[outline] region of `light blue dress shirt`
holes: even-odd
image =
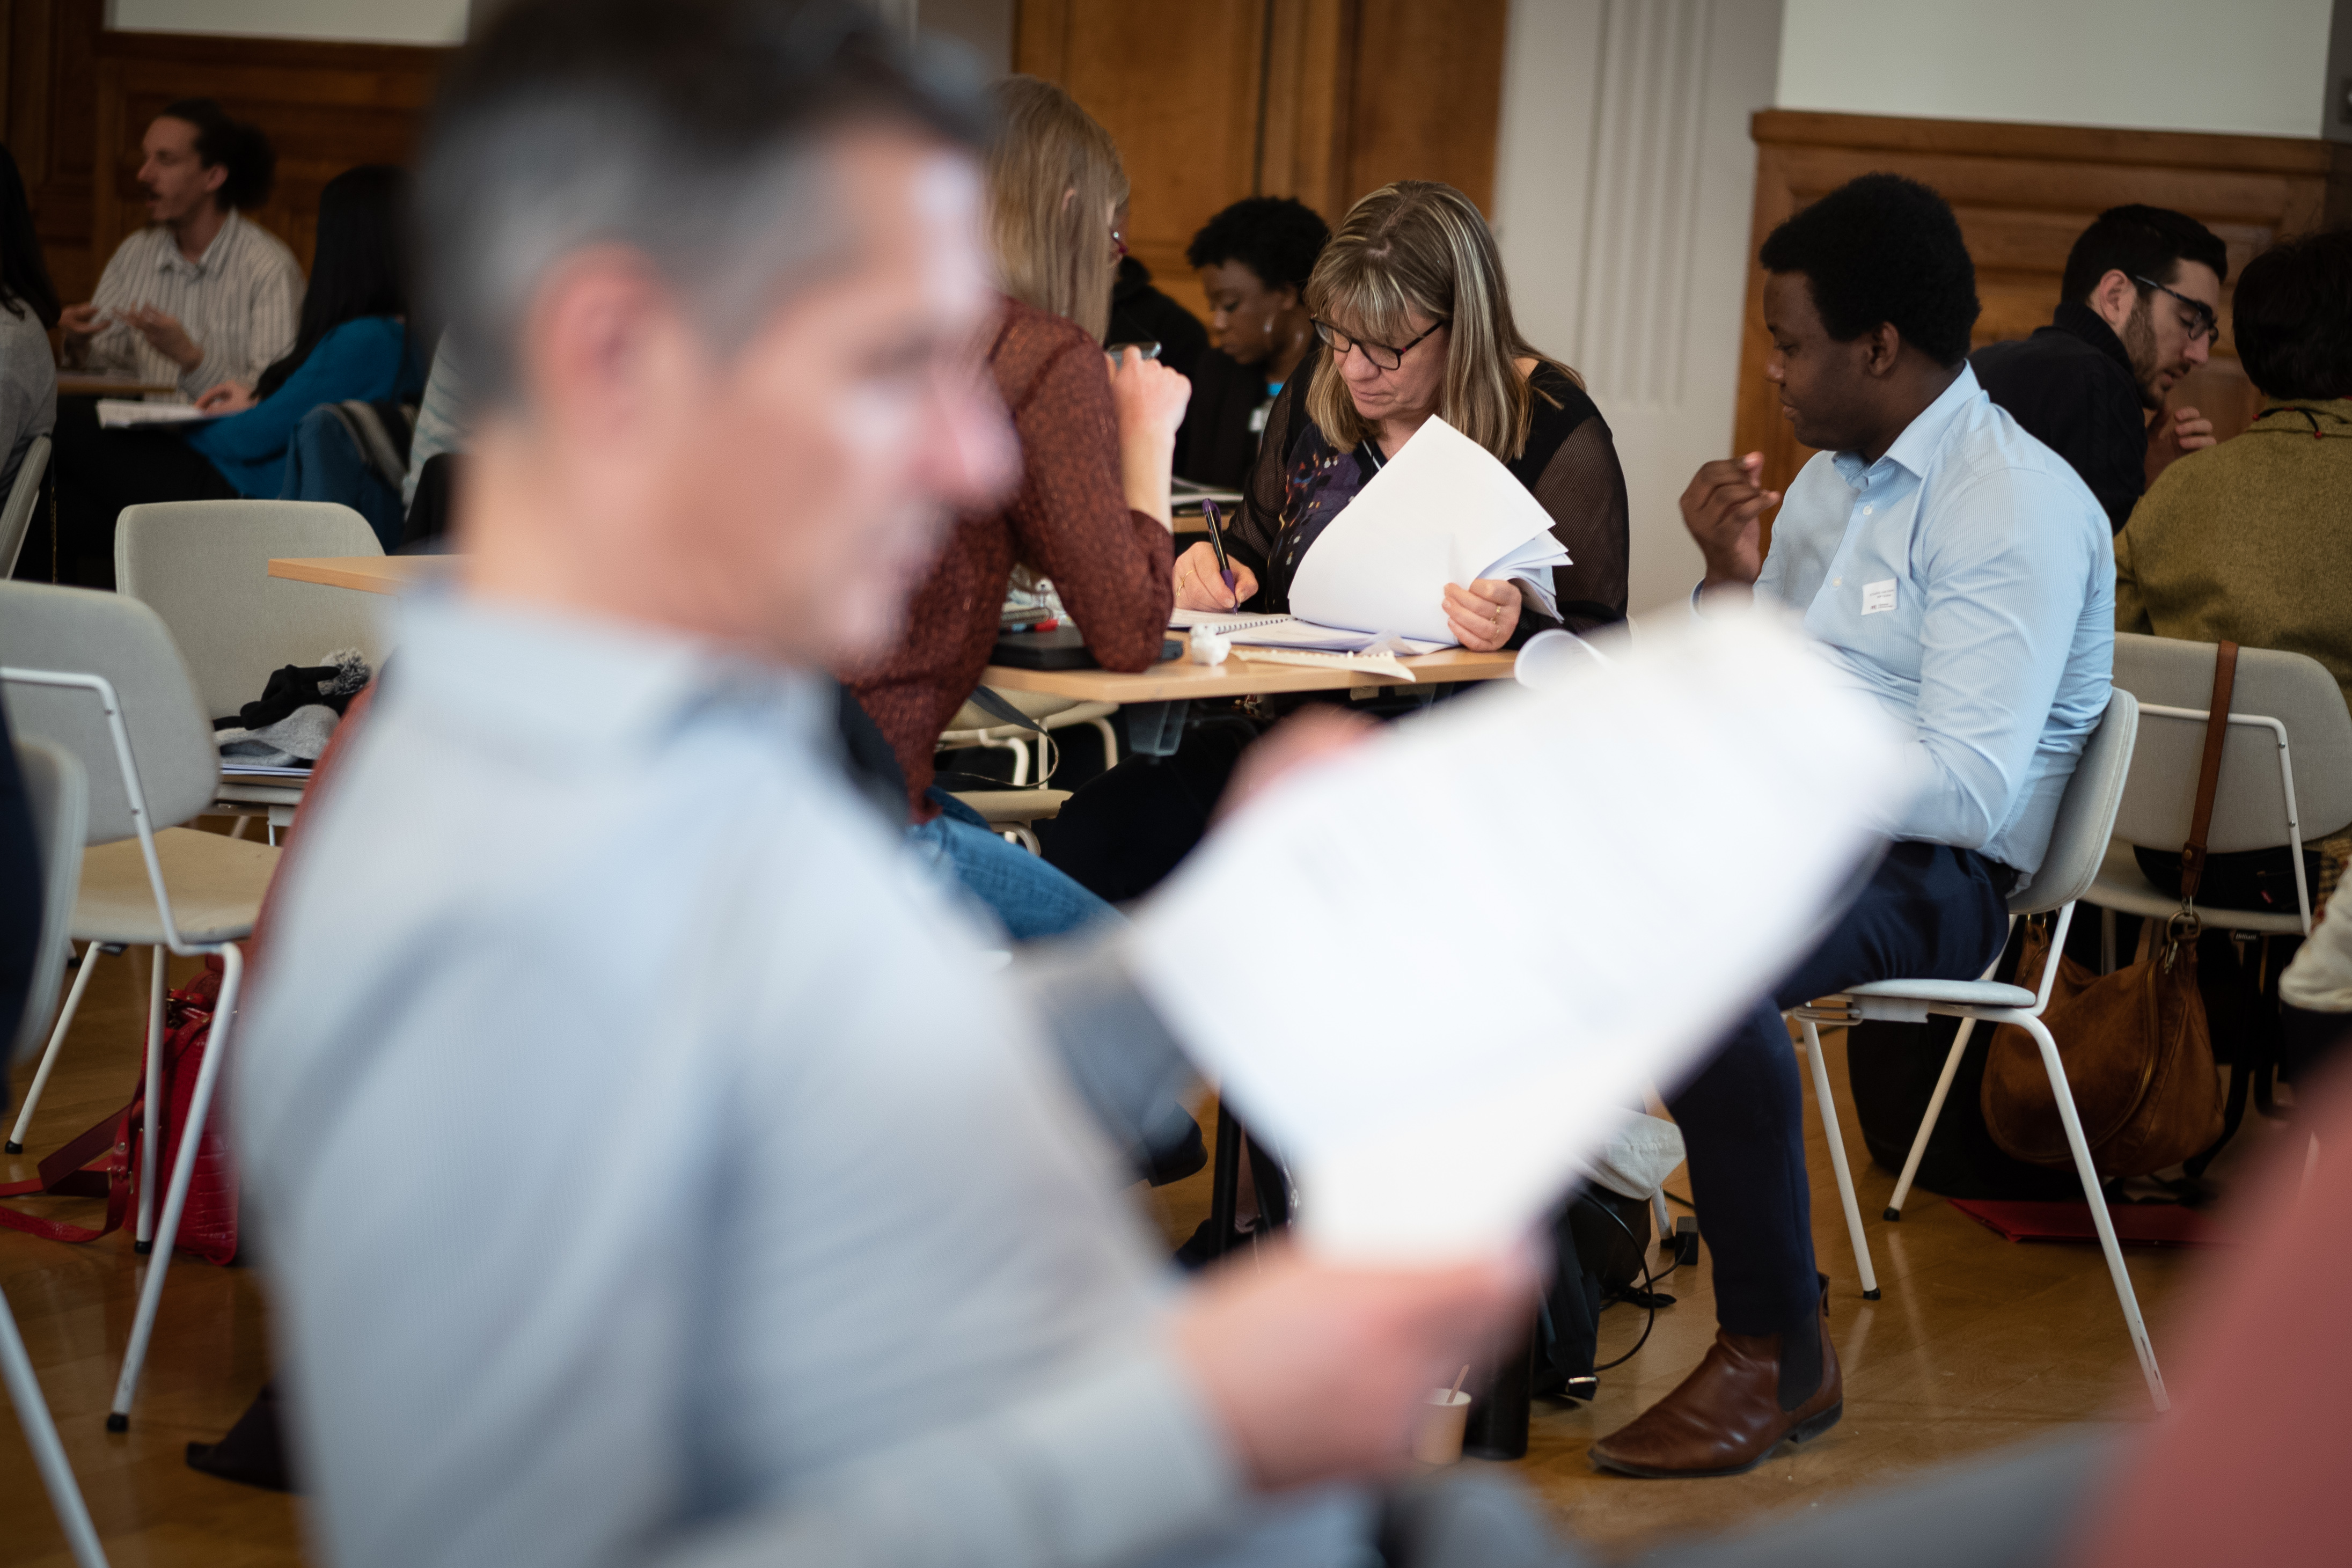
[[[2042,864],[2063,787],[2108,700],[2113,652],[2114,577],[2111,535],[2096,499],[2069,466],[1990,401],[1967,366],[1874,464],[1852,452],[1816,454],[1787,490],[1756,591],[1801,610],[1809,634],[1911,731],[1924,756],[1927,786],[1895,827],[1899,837],[1969,847],[2028,874]]]
[[[1254,1504],[1233,1452],[1160,1330],[1167,1278],[1046,1042],[1063,994],[1026,963],[1001,974],[838,764],[829,690],[667,635],[443,600],[407,606],[404,642],[351,751],[306,810],[236,1049],[238,1146],[265,1245],[315,1541],[342,1568],[736,1563],[1081,1568],[1171,1553],[1182,1563],[1345,1562],[1354,1502]],[[530,668],[527,700],[493,674]]]

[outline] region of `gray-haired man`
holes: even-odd
[[[239,1124],[266,1228],[302,1458],[327,1554],[343,1566],[762,1560],[1085,1564],[1176,1551],[1187,1561],[1360,1562],[1369,1510],[1344,1490],[1274,1503],[1262,1492],[1393,1470],[1432,1371],[1510,1315],[1533,1287],[1517,1263],[1365,1273],[1282,1258],[1175,1298],[1117,1194],[1118,1178],[1054,1055],[1109,1040],[1128,1070],[1172,1062],[1165,1034],[1112,970],[1076,958],[1006,984],[927,890],[842,776],[816,668],[885,640],[949,513],[1007,483],[1013,454],[974,353],[990,311],[971,125],[959,99],[918,81],[860,9],[740,0],[518,0],[454,69],[421,181],[430,255],[480,414],[467,476],[457,591],[418,605],[367,729],[308,816],[241,1068]]]

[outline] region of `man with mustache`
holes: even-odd
[[[2069,255],[2053,321],[2025,340],[1987,345],[1971,355],[1971,365],[1988,395],[2027,431],[2067,460],[2098,498],[2115,530],[2121,530],[2147,485],[2179,456],[2214,444],[2211,422],[2192,406],[2166,411],[2167,395],[2180,380],[2206,362],[2219,334],[2219,309],[2229,264],[2223,241],[2194,219],[2167,209],[2134,204],[2105,211],[2079,237]]]
[[[230,120],[212,100],[183,100],[169,105],[146,131],[138,178],[146,192],[150,224],[125,238],[107,264],[91,300],[65,308],[59,320],[68,367],[131,374],[149,383],[175,385],[191,399],[227,381],[252,384],[261,371],[293,347],[305,282],[299,267],[283,241],[241,215],[268,199],[275,156],[259,130]]]
[[[1896,843],[1832,934],[1669,1102],[1687,1141],[1693,1195],[1713,1258],[1719,1333],[1700,1366],[1658,1405],[1591,1449],[1601,1468],[1646,1478],[1726,1475],[1750,1469],[1784,1440],[1807,1441],[1841,1417],[1842,1381],[1827,1327],[1825,1282],[1813,1267],[1799,1074],[1780,1010],[1868,980],[1978,977],[2003,943],[2006,896],[2041,864],[2064,785],[2110,696],[2114,604],[2112,544],[2095,500],[2074,471],[1985,396],[1965,358],[1978,310],[1972,264],[1950,209],[1934,190],[1893,174],[1867,174],[1832,193],[1776,228],[1760,250],[1770,379],[1799,440],[1820,449],[1791,484],[1764,553],[1759,520],[1782,497],[1759,487],[1760,455],[1705,464],[1682,497],[1684,518],[1707,564],[1696,604],[1763,595],[1796,609],[1827,656],[1914,735],[1924,791],[1888,831]]]

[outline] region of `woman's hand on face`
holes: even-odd
[[[1510,580],[1479,579],[1465,588],[1449,583],[1444,591],[1444,605],[1451,630],[1465,647],[1475,652],[1492,652],[1505,647],[1517,627],[1521,603],[1520,590]]]
[[[1213,547],[1205,540],[1192,545],[1177,558],[1173,573],[1176,606],[1194,611],[1230,612],[1256,593],[1258,584],[1252,569],[1237,561],[1233,563],[1236,584],[1231,591],[1224,585]]]
[[[1115,407],[1123,437],[1132,432],[1171,442],[1183,418],[1192,388],[1188,379],[1159,361],[1146,359],[1131,346],[1111,363],[1109,372]]]
[[[255,405],[256,400],[251,387],[236,382],[223,382],[207,390],[196,399],[194,405],[200,412],[210,414],[228,414],[241,412]]]

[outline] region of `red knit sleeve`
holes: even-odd
[[[1139,671],[1157,661],[1172,603],[1172,546],[1169,530],[1148,514],[1129,510],[1123,493],[1118,427],[1106,362],[1099,351],[1073,330],[1053,351],[1012,411],[1024,455],[1024,481],[1019,500],[1007,514],[1018,558],[1052,580],[1099,664],[1113,670]]]

